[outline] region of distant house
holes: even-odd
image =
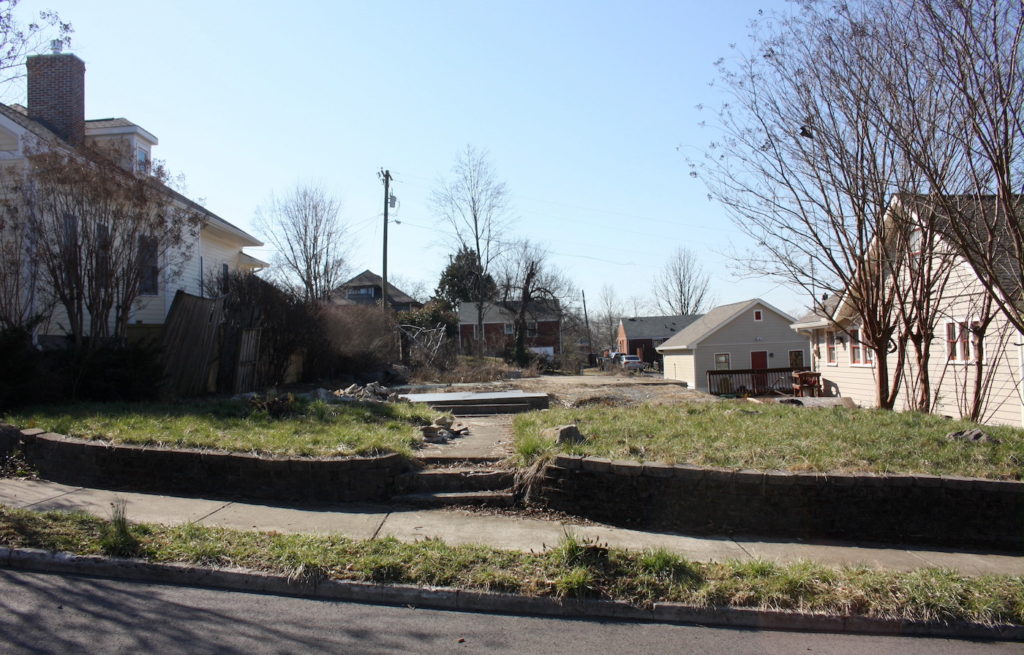
[[[664,358],[664,378],[683,381],[693,388],[708,391],[708,371],[723,370],[754,370],[791,367],[800,368],[808,366],[809,361],[807,340],[792,329],[793,318],[758,298],[717,307],[692,322],[656,349]]]
[[[368,270],[366,270],[340,285],[332,296],[332,302],[343,305],[348,304],[369,305],[378,304],[382,298],[383,281],[382,277]],[[387,286],[388,290],[388,300],[395,311],[405,311],[422,308],[423,304],[418,301],[388,282]]]
[[[0,164],[6,169],[27,168],[30,154],[42,152],[57,152],[80,156],[90,147],[124,151],[126,157],[117,163],[128,172],[142,176],[151,174],[152,149],[159,142],[153,134],[124,118],[84,119],[85,63],[72,53],[56,53],[32,56],[27,59],[28,106],[0,104]],[[189,252],[180,265],[168,266],[164,254],[138,255],[145,273],[130,313],[129,334],[147,332],[163,325],[178,290],[202,296],[230,271],[252,272],[268,265],[244,252],[243,248],[263,246],[261,241],[170,188],[160,186],[168,206],[186,207],[200,216],[201,223],[197,234],[187,236],[182,248]],[[34,336],[41,343],[61,343],[67,332],[66,312],[59,305],[37,329]],[[69,232],[78,229],[76,215],[68,214],[65,219]],[[34,297],[55,295],[55,290],[47,289]],[[0,239],[12,238],[5,234],[0,220]],[[41,307],[29,307],[34,314]],[[139,250],[145,243],[140,239]]]
[[[526,312],[526,325],[525,346],[531,351],[550,357],[558,356],[562,352],[560,340],[561,312],[558,303],[533,302],[528,305]],[[519,301],[489,303],[485,308],[483,326],[484,353],[490,355],[501,355],[513,346],[515,334],[514,325],[520,305]],[[478,339],[477,328],[477,303],[461,302],[458,309],[460,350],[465,353],[474,353],[474,345]]]
[[[652,363],[661,358],[655,349],[681,330],[701,317],[700,313],[691,315],[634,317],[621,319],[618,326],[616,342],[616,348],[618,352],[639,356],[641,360],[647,363]]]

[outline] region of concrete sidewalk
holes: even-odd
[[[785,563],[805,559],[830,565],[859,564],[894,570],[909,570],[924,567],[952,568],[968,575],[988,573],[1024,575],[1024,557],[1010,555],[876,547],[845,543],[770,542],[755,539],[715,537],[698,538],[672,534],[637,531],[602,525],[577,526],[546,519],[482,514],[446,509],[419,510],[381,505],[348,504],[329,507],[288,507],[73,487],[45,481],[0,479],[0,504],[37,511],[54,510],[78,510],[108,518],[114,498],[126,499],[128,518],[133,521],[172,524],[191,522],[203,525],[249,530],[314,533],[338,533],[358,540],[390,536],[407,542],[435,536],[451,544],[478,543],[506,549],[541,551],[556,544],[566,530],[617,547],[637,550],[662,547],[696,561],[747,560],[757,558]]]

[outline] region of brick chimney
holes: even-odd
[[[85,63],[73,54],[56,53],[27,57],[28,117],[42,124],[71,144],[77,146],[83,145],[85,136],[84,101],[84,83]]]

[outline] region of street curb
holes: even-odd
[[[929,623],[856,616],[846,617],[741,608],[698,608],[677,603],[655,603],[652,609],[644,609],[621,601],[569,600],[447,588],[396,584],[392,585],[353,581],[304,579],[240,569],[215,569],[176,563],[169,564],[31,549],[0,547],[0,566],[17,570],[84,575],[144,582],[194,586],[225,590],[388,605],[406,605],[421,608],[529,615],[549,617],[653,622],[771,630],[1014,641],[1024,641],[1024,625],[987,626],[973,623]]]

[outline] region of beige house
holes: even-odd
[[[806,367],[809,361],[807,340],[791,329],[792,317],[758,298],[717,307],[694,321],[655,349],[664,356],[664,378],[686,382],[689,387],[709,391],[707,371],[738,370],[752,370]]]
[[[157,138],[145,129],[123,118],[84,119],[85,64],[73,54],[55,53],[30,57],[27,63],[28,107],[0,104],[0,164],[6,168],[26,166],[26,154],[57,149],[74,152],[77,147],[95,145],[116,145],[119,152],[126,153],[121,166],[141,175],[148,174],[152,160],[152,148],[158,144]],[[157,263],[152,269],[158,273],[148,280],[132,311],[130,322],[133,327],[157,326],[163,323],[178,289],[202,297],[212,286],[209,281],[230,271],[255,271],[267,264],[244,252],[244,248],[264,245],[258,239],[169,188],[165,188],[168,202],[199,212],[203,220],[197,234],[182,251],[188,253],[182,265],[173,271]],[[63,336],[62,311],[58,308],[47,322],[37,329],[36,338]],[[32,294],[41,299],[44,293]]]
[[[948,274],[934,284],[937,314],[928,367],[934,413],[958,418],[968,416],[974,399],[975,381],[979,382],[982,422],[1018,426],[1024,424],[1024,405],[1021,394],[1023,336],[995,309],[985,305],[986,290],[970,266],[937,236],[934,247],[921,249],[931,257],[944,259]],[[820,372],[826,394],[850,398],[860,406],[875,406],[876,370],[874,352],[860,343],[860,326],[854,311],[844,297],[833,296],[816,312],[811,312],[792,324],[792,328],[809,338],[812,368]],[[905,369],[894,409],[908,410],[916,393],[916,361],[911,351],[906,358]],[[889,211],[910,212],[911,222],[916,222],[916,212],[922,211],[922,205],[911,196],[895,197]],[[891,375],[898,363],[898,354],[892,353],[886,358]],[[991,320],[980,340],[974,330],[990,316]],[[979,352],[983,353],[980,367],[976,358]]]

